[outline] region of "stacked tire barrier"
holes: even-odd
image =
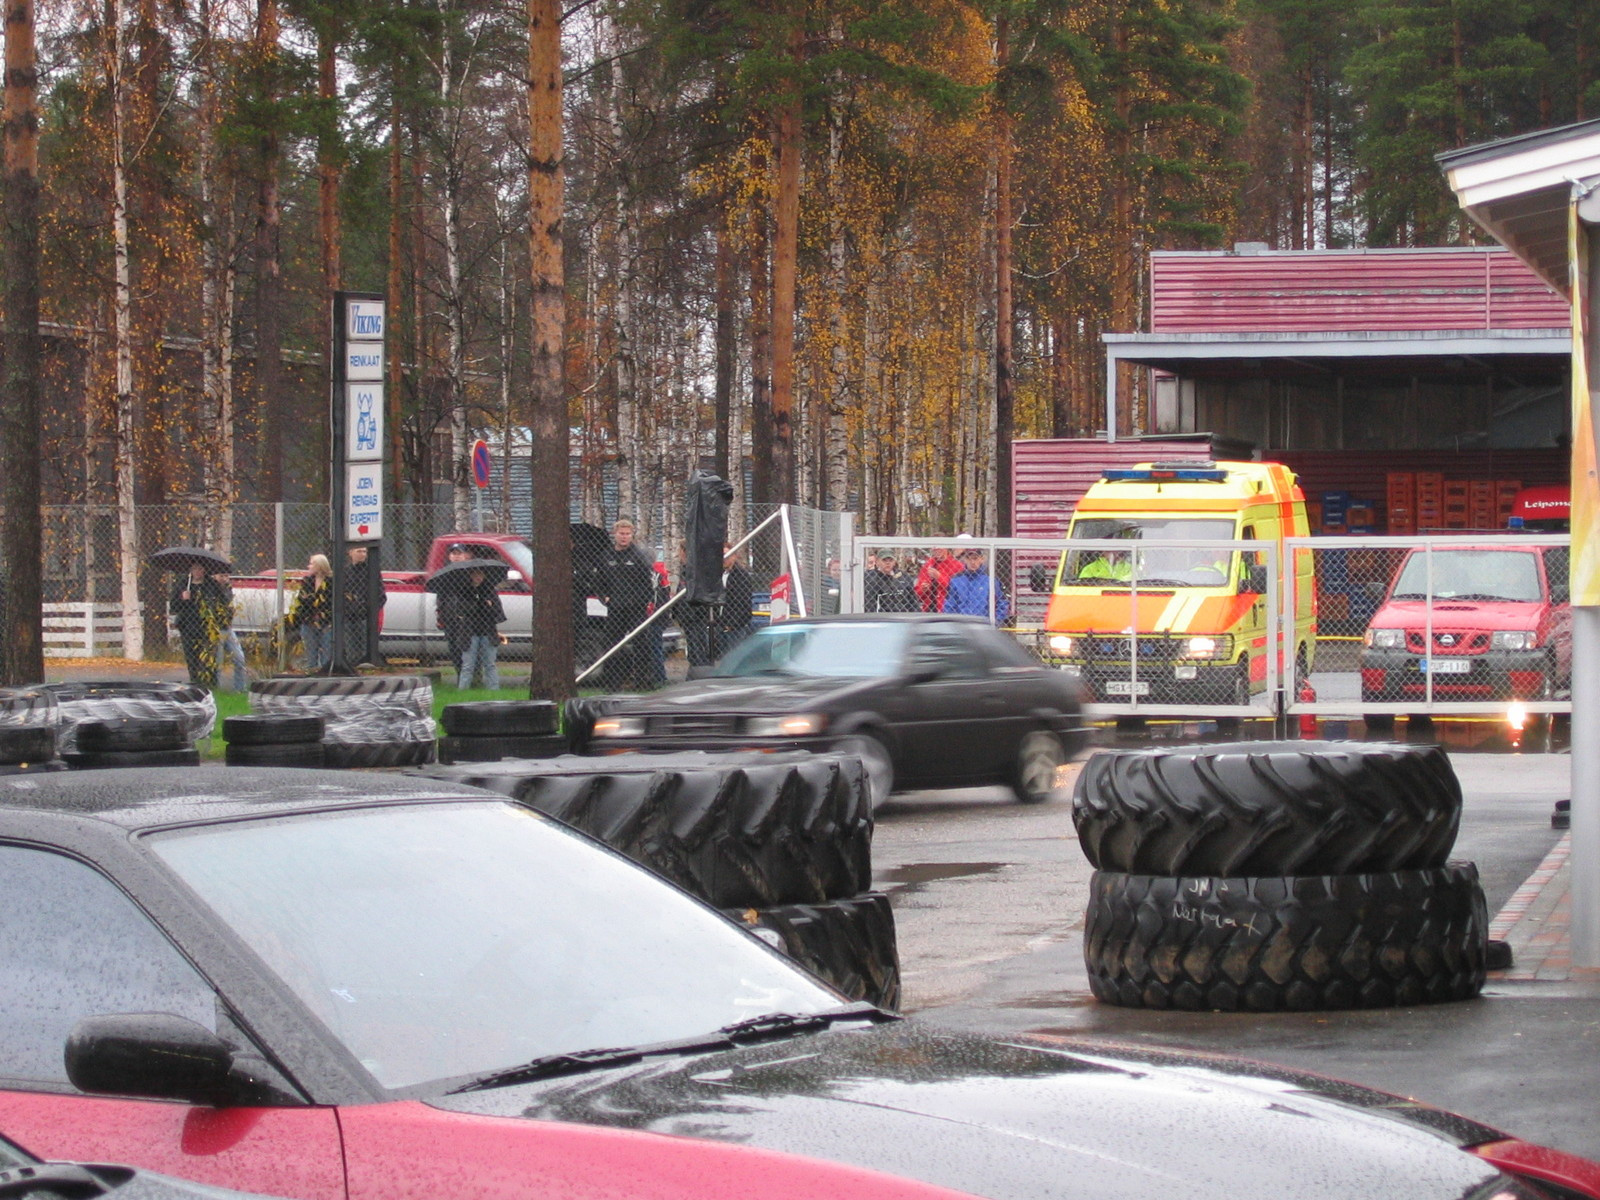
[[[860,763],[855,757],[748,753],[718,755],[690,752],[666,755],[626,754],[596,758],[575,757],[432,769],[428,775],[498,791],[589,834],[742,922],[769,931],[765,939],[849,996],[892,1008],[899,1004],[900,980],[893,919],[886,896],[870,891],[872,815]]]
[[[331,768],[363,768],[423,765],[435,758],[435,726],[432,717],[432,684],[422,676],[376,676],[324,677],[317,676],[262,680],[250,685],[250,704],[253,714],[265,716],[317,716],[323,718],[322,765]]]
[[[490,762],[506,758],[549,758],[568,753],[567,737],[558,731],[559,711],[551,700],[469,702],[446,705],[440,714],[445,733],[438,742],[438,759],[442,763]]]
[[[62,770],[68,765],[59,758],[57,750],[57,729],[59,718],[59,706],[55,694],[41,687],[0,688],[0,776]]]
[[[186,724],[181,717],[148,717],[123,716],[94,721],[79,722],[74,728],[76,750],[62,752],[62,756],[73,769],[97,769],[160,766],[194,766],[199,764],[199,754],[188,734]]]
[[[1486,975],[1488,914],[1475,865],[1447,861],[1459,826],[1462,791],[1441,747],[1329,742],[1267,742],[1097,753],[1087,762],[1074,787],[1073,815],[1081,845],[1094,868],[1085,927],[1085,959],[1092,991],[1099,1000],[1126,1007],[1238,1011],[1316,1010],[1400,1006],[1465,999],[1479,994]]]
[[[225,763],[231,766],[273,766],[318,768],[324,765],[323,739],[325,731],[325,719],[318,713],[283,713],[238,715],[224,719]]]
[[[127,753],[111,749],[103,739],[95,743],[109,748],[98,751],[79,745],[80,729],[90,723],[117,724],[129,719],[177,720],[182,730],[182,742],[173,748],[193,748],[194,742],[212,735],[216,720],[216,706],[210,690],[193,685],[150,681],[97,681],[42,684],[38,689],[53,694],[57,703],[57,742],[59,751],[71,762],[72,754]],[[151,744],[144,746],[153,752],[159,748]],[[91,739],[100,739],[102,735],[90,734]],[[164,743],[174,740],[164,735]]]

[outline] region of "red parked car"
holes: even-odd
[[[1383,602],[1369,624],[1361,657],[1362,700],[1369,702],[1425,700],[1430,676],[1435,701],[1548,700],[1570,685],[1572,651],[1568,545],[1520,545],[1507,541],[1496,544],[1444,545],[1414,548],[1407,553]]]
[[[212,1184],[312,1200],[931,1200],[944,1198],[1146,1200],[1184,1196],[1526,1200],[1553,1195],[1600,1198],[1600,1164],[1525,1143],[1477,1123],[1365,1089],[1233,1059],[1092,1042],[995,1039],[934,1029],[841,997],[721,914],[600,844],[501,796],[436,780],[300,770],[207,767],[26,775],[0,779],[0,1126],[43,1156],[112,1160]]]

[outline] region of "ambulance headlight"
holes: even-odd
[[[1058,634],[1050,637],[1047,643],[1053,652],[1065,656],[1073,654],[1075,647],[1075,641],[1071,636]]]
[[[1193,659],[1213,659],[1227,656],[1231,647],[1230,639],[1225,637],[1198,635],[1187,639],[1183,644],[1182,657]]]

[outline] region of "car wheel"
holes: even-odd
[[[1059,736],[1048,730],[1032,730],[1025,734],[1019,744],[1015,769],[1011,785],[1019,801],[1025,804],[1036,804],[1047,800],[1055,791],[1057,769],[1067,761]]]
[[[756,909],[729,910],[726,915],[742,924],[776,933],[780,951],[854,1000],[864,1000],[890,1010],[899,1007],[901,985],[894,919],[888,897],[874,891],[842,900]]]
[[[871,734],[856,734],[839,740],[833,746],[834,752],[853,755],[860,759],[869,796],[870,807],[875,812],[893,793],[895,770],[888,749],[880,739]]]
[[[1225,877],[1173,877],[1100,871],[1092,877],[1084,934],[1085,961],[1093,994],[1103,1002],[1133,1008],[1268,1012],[1390,1007],[1468,999],[1478,994],[1485,980],[1488,924],[1485,900],[1474,864],[1457,862],[1425,870],[1321,876]]]
[[[1251,742],[1228,745],[1103,751],[1088,759],[1073,788],[1073,819],[1086,858],[1098,869],[1173,876],[1336,875],[1442,866],[1454,843],[1462,808],[1461,788],[1444,750],[1438,747],[1334,742]]]

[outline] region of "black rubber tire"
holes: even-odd
[[[1264,1012],[1390,1007],[1468,999],[1478,994],[1485,980],[1488,916],[1476,867],[1468,862],[1424,870],[1326,876],[1182,878],[1103,871],[1094,873],[1086,915],[1083,954],[1095,998],[1121,1007]]]
[[[53,758],[30,762],[8,763],[0,763],[0,776],[41,773],[68,770],[70,766],[64,760]]]
[[[400,675],[374,675],[370,676],[323,676],[283,677],[257,681],[249,685],[252,695],[287,697],[315,696],[320,697],[335,696],[377,698],[407,697],[420,690],[431,693],[432,687],[427,677]]]
[[[270,766],[320,768],[325,766],[323,744],[319,741],[278,743],[228,744],[224,751],[224,762],[230,766]]]
[[[344,742],[323,741],[322,746],[322,765],[328,768],[380,768],[424,765],[434,761],[436,750],[434,741]]]
[[[1050,799],[1056,792],[1055,781],[1056,769],[1068,761],[1066,751],[1059,738],[1054,732],[1044,729],[1034,729],[1024,734],[1018,745],[1017,758],[1010,785],[1019,802],[1026,804],[1038,804]],[[1047,759],[1051,765],[1046,769]]]
[[[29,725],[0,725],[0,764],[32,764],[48,761],[56,757],[56,728],[52,725]]]
[[[1461,788],[1444,750],[1436,746],[1341,742],[1249,742],[1167,749],[1101,751],[1090,758],[1076,779],[1072,815],[1086,857],[1098,869],[1173,876],[1328,875],[1434,867],[1444,864],[1455,841],[1461,813]]]
[[[320,714],[258,713],[226,717],[223,722],[223,736],[228,746],[243,747],[320,743],[325,733],[325,720]]]
[[[445,736],[438,738],[438,761],[445,764],[473,762],[491,762],[506,759],[547,759],[569,754],[566,736],[559,734],[542,735]]]
[[[560,714],[556,705],[550,700],[527,700],[523,701],[486,701],[458,703],[445,706],[441,713],[441,723],[448,735],[462,737],[515,736],[543,736],[557,734]]]
[[[875,812],[894,794],[896,773],[891,753],[883,739],[870,730],[857,730],[837,740],[831,748],[834,753],[854,756],[860,760],[869,793],[870,808]]]
[[[176,718],[150,717],[122,717],[109,720],[82,722],[77,727],[77,745],[80,752],[90,754],[126,751],[153,751],[182,749],[190,745],[184,722]]]
[[[199,766],[200,759],[198,750],[192,747],[186,748],[65,753],[62,757],[73,770],[134,767]]]
[[[872,818],[859,762],[854,756],[683,753],[671,755],[627,754],[602,758],[570,756],[544,763],[531,761],[432,771],[429,775],[500,792],[585,832],[719,908],[758,908],[852,897],[870,888]]]
[[[77,681],[39,685],[55,695],[59,704],[58,748],[64,753],[77,751],[77,726],[88,721],[105,721],[125,717],[177,718],[183,721],[188,744],[210,736],[215,726],[216,710],[214,698],[208,689],[190,684],[149,681],[112,680],[108,681]]]
[[[728,910],[728,915],[742,924],[767,929],[776,934],[786,955],[849,997],[892,1010],[899,1007],[901,985],[894,919],[888,898],[881,893],[866,894],[822,903]]]

